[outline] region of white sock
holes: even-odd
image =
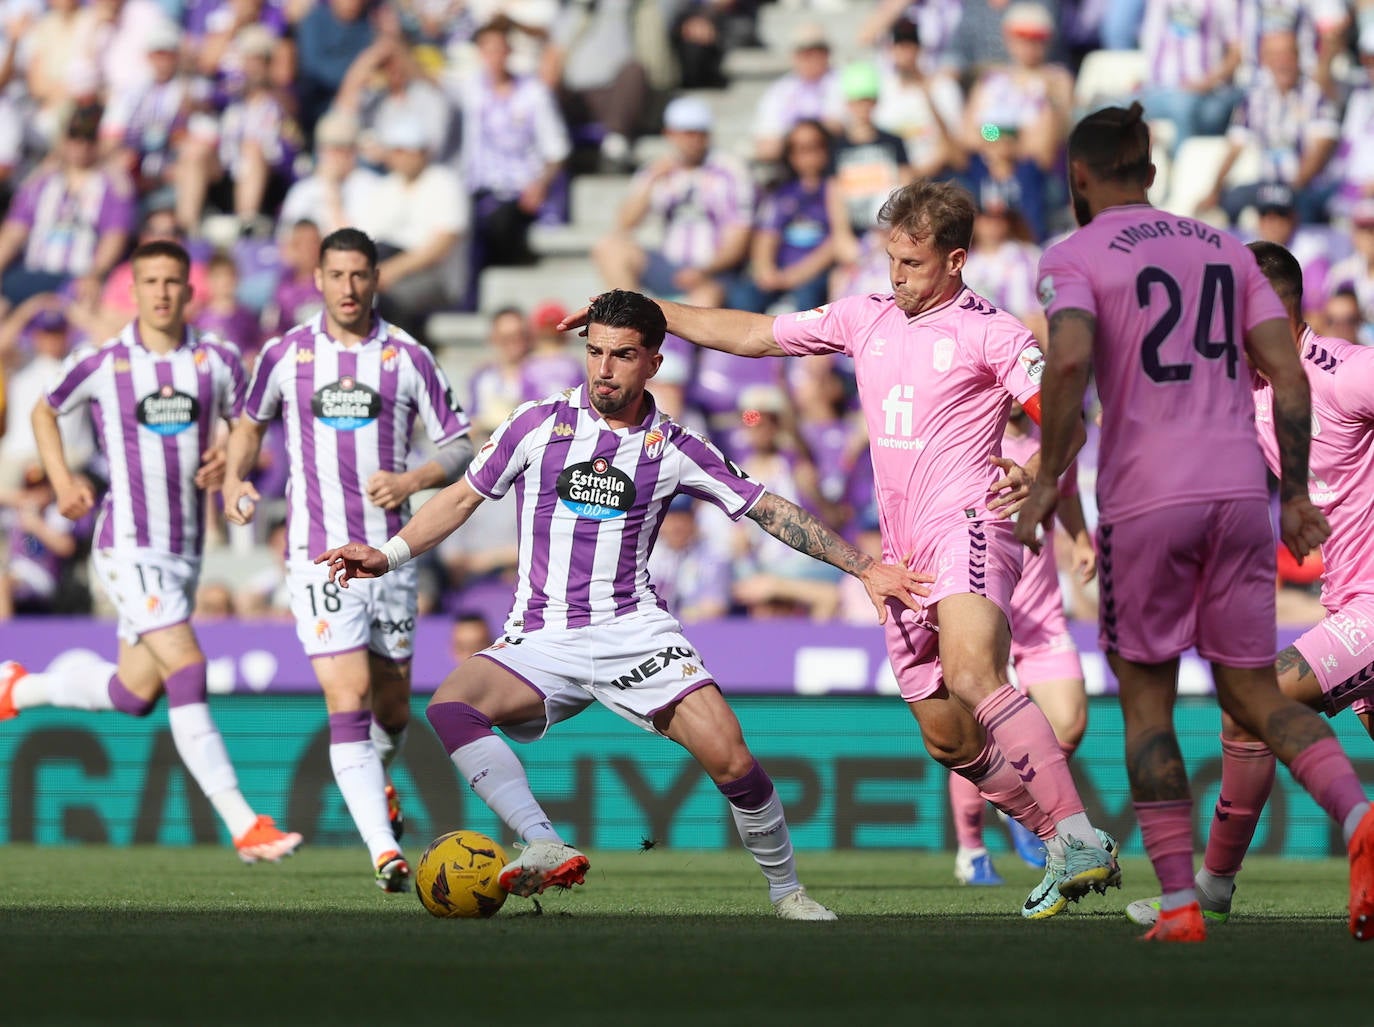
[[[1071,836],[1081,842],[1087,847],[1101,849],[1102,845],[1097,834],[1085,813],[1079,812],[1056,822],[1056,831],[1059,838]]]
[[[1061,861],[1065,858],[1066,854],[1065,846],[1062,837],[1058,836],[1044,841],[1044,843],[1048,856]]]
[[[1162,911],[1169,911],[1181,908],[1191,904],[1197,900],[1196,889],[1190,888],[1174,892],[1167,892],[1162,895],[1160,902]]]
[[[1195,876],[1195,887],[1200,901],[1205,909],[1228,909],[1235,888],[1234,875],[1213,875],[1204,868],[1198,870]]]
[[[369,728],[370,737],[384,768],[389,768],[391,764],[403,746],[407,733],[407,725],[392,733],[373,718]]]
[[[1344,840],[1348,848],[1352,837],[1361,821],[1372,806],[1368,801],[1354,806],[1345,819],[1342,825]]]
[[[473,792],[520,837],[527,841],[541,840],[564,841],[553,828],[547,815],[531,792],[524,768],[508,744],[494,735],[488,735],[459,747],[451,755],[452,761]]]
[[[233,838],[237,838],[254,825],[256,817],[239,791],[236,776],[221,734],[211,718],[207,703],[191,703],[168,708],[168,718],[174,743],[183,762],[192,776],[220,814]]]
[[[768,881],[770,900],[775,902],[801,887],[796,871],[793,849],[781,802],[775,789],[766,805],[757,810],[748,811],[729,805],[739,836]]]
[[[332,770],[347,807],[374,862],[386,852],[401,850],[392,832],[385,795],[385,774],[373,743],[368,740],[330,744],[329,751]]]
[[[52,663],[47,672],[27,674],[16,683],[12,693],[14,704],[19,710],[46,705],[89,711],[106,711],[114,709],[108,690],[108,682],[117,669],[114,664],[92,657],[74,656],[70,658],[60,658]]]

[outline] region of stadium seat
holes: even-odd
[[[1118,102],[1135,94],[1144,82],[1148,70],[1145,53],[1137,50],[1098,50],[1087,54],[1082,61],[1075,84],[1075,104],[1080,113],[1110,102]]]
[[[1167,201],[1161,206],[1173,213],[1186,216],[1198,216],[1197,207],[1208,195],[1229,149],[1227,138],[1220,136],[1196,136],[1188,139],[1180,146],[1173,162]],[[1256,181],[1260,172],[1260,155],[1253,146],[1247,146],[1238,157],[1227,176],[1227,185]]]

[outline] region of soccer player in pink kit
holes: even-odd
[[[637,727],[671,738],[691,753],[727,799],[742,841],[764,873],[776,915],[788,920],[835,921],[835,914],[806,894],[798,879],[784,811],[770,778],[749,750],[737,719],[704,664],[649,582],[648,557],[673,496],[685,493],[711,503],[735,520],[746,517],[795,549],[862,579],[882,621],[889,599],[905,610],[924,589],[920,575],[867,558],[803,510],[764,489],[705,440],[661,414],[645,388],[660,366],[665,322],[659,307],[642,294],[616,290],[598,297],[591,307],[586,349],[587,384],[517,408],[479,452],[464,478],[425,504],[404,529],[378,549],[355,543],[322,554],[332,579],[351,589],[390,574],[464,524],[483,500],[514,492],[520,529],[519,578],[504,637],[450,674],[433,697],[426,714],[458,770],[474,792],[526,842],[522,854],[499,873],[502,888],[522,896],[583,882],[590,861],[561,838],[532,794],[521,762],[492,728],[529,743],[597,701]]]
[[[1374,474],[1374,349],[1316,335],[1303,319],[1303,269],[1290,252],[1277,244],[1257,241],[1248,245],[1287,311],[1292,339],[1310,383],[1312,414],[1309,493],[1331,523],[1331,536],[1321,545],[1324,569],[1322,600],[1329,615],[1278,655],[1275,667],[1283,694],[1329,716],[1351,707],[1374,736]],[[1275,757],[1267,746],[1223,713],[1221,788],[1202,867],[1194,879],[1204,917],[1216,923],[1229,918],[1236,878],[1275,779]],[[1281,471],[1273,386],[1257,374],[1252,379],[1259,442],[1266,462],[1275,474]],[[1130,903],[1126,914],[1137,923],[1152,924],[1158,918],[1159,898]]]
[[[1081,662],[1065,616],[1054,546],[1053,520],[1046,524],[1041,552],[1025,557],[1022,574],[1011,596],[1011,662],[1018,686],[1045,713],[1066,760],[1071,759],[1087,728],[1087,706]],[[1002,883],[983,844],[983,820],[987,802],[977,787],[964,776],[951,773],[947,784],[957,843],[955,878],[962,884],[995,886]],[[1073,568],[1083,582],[1090,581],[1095,573],[1096,555],[1078,497],[1076,463],[1060,480],[1061,501],[1057,514],[1073,544]],[[1002,455],[1021,466],[1033,466],[1040,446],[1039,432],[1020,404],[1013,404],[1002,444]],[[1045,867],[1045,853],[1036,836],[1014,820],[1007,819],[1015,848],[1025,863],[1038,868]]]
[[[1275,551],[1246,359],[1271,382],[1281,485],[1283,541],[1299,559],[1327,537],[1330,526],[1308,497],[1309,391],[1282,305],[1244,245],[1200,222],[1155,210],[1145,199],[1154,171],[1141,107],[1108,108],[1086,116],[1070,134],[1069,179],[1080,229],[1041,258],[1038,290],[1050,321],[1040,467],[1016,527],[1019,539],[1033,546],[1036,526],[1055,506],[1091,369],[1104,409],[1098,484],[1101,641],[1121,690],[1128,777],[1145,844],[1163,889],[1160,918],[1145,938],[1162,941],[1202,941],[1207,932],[1194,885],[1192,804],[1185,767],[1172,723],[1179,655],[1192,645],[1211,663],[1222,709],[1266,743],[1344,831],[1351,853],[1350,931],[1366,938],[1374,911],[1374,817],[1350,762],[1317,714],[1280,693],[1274,671]]]
[[[975,209],[969,193],[955,185],[920,181],[892,192],[878,218],[887,228],[892,293],[849,297],[819,308],[778,317],[660,302],[671,333],[702,346],[749,357],[841,353],[853,357],[872,452],[884,558],[934,573],[936,580],[920,611],[894,609],[885,626],[889,655],[904,697],[933,758],[973,781],[988,798],[1047,841],[1047,874],[1022,907],[1027,919],[1053,916],[1086,893],[1120,883],[1120,868],[1086,815],[1061,749],[1043,713],[1008,682],[1010,596],[1021,572],[1022,550],[1003,511],[1013,497],[995,495],[1011,483],[997,469],[1013,465],[997,454],[1012,399],[1036,416],[1042,355],[1027,327],[967,289],[960,275],[971,239]],[[584,323],[581,311],[562,322],[567,329]]]
[[[345,227],[322,239],[316,277],[326,309],[265,346],[229,444],[225,490],[226,518],[243,525],[253,517],[259,495],[245,478],[256,462],[269,420],[283,418],[288,440],[288,585],[298,636],[320,684],[328,711],[331,767],[345,803],[371,856],[377,886],[390,894],[408,891],[410,871],[399,844],[403,823],[386,770],[401,748],[409,721],[410,676],[417,603],[414,567],[398,573],[384,588],[371,581],[350,592],[341,592],[312,561],[322,552],[356,537],[381,542],[402,527],[412,493],[445,483],[466,467],[473,453],[467,422],[433,356],[410,336],[375,314],[374,300],[381,284],[376,246],[364,232]],[[407,471],[412,432],[419,421],[436,448],[434,458]]]
[[[169,726],[178,754],[227,827],[244,862],[275,861],[294,852],[303,837],[277,829],[269,816],[255,814],[239,790],[236,775],[207,703],[206,660],[189,622],[200,568],[206,489],[218,485],[224,469],[223,451],[214,445],[214,431],[240,411],[245,380],[236,348],[186,326],[185,309],[191,298],[189,255],[176,243],[155,240],[137,247],[131,258],[136,318],[113,340],[72,354],[61,379],[31,412],[36,442],[62,514],[76,521],[91,511],[95,499],[89,483],[70,469],[58,425],[59,415],[89,407],[110,469],[110,487],[100,505],[92,557],[95,572],[118,611],[118,665],[71,656],[59,659],[44,673],[29,673],[13,660],[0,665],[0,721],[35,706],[118,711],[138,717],[150,715],[160,694],[166,692]]]

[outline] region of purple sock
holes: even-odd
[[[207,697],[206,674],[206,663],[201,661],[189,665],[171,673],[164,682],[169,708],[205,702]]]
[[[718,784],[717,787],[732,805],[741,810],[748,811],[762,809],[769,801],[774,791],[773,782],[756,759],[750,770],[744,775],[736,780]]]
[[[330,744],[343,744],[370,740],[371,713],[366,709],[329,714]]]
[[[431,703],[426,711],[426,715],[446,751],[451,755],[461,747],[479,739],[493,735],[491,719],[470,705],[457,701]]]
[[[137,717],[144,717],[151,713],[156,704],[156,699],[148,700],[141,698],[130,691],[124,684],[116,673],[111,675],[107,688],[109,696],[114,708],[119,711]]]

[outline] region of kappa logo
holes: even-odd
[[[573,436],[575,434],[575,430],[571,425],[560,422],[555,425],[552,430],[552,434],[557,437],[566,438]]]
[[[700,667],[694,664],[689,663],[685,663],[682,668],[682,674],[683,678],[690,678],[700,673]]]
[[[131,364],[127,359],[119,358],[114,360],[112,365],[114,373],[128,373],[131,369]]]
[[[295,359],[298,364],[303,364],[312,363],[315,358],[313,350],[297,349]]]
[[[660,428],[656,427],[649,430],[644,436],[644,448],[645,456],[650,459],[657,459],[662,453],[665,442],[665,435]]]
[[[624,690],[655,676],[670,666],[673,662],[692,660],[700,657],[692,649],[682,646],[669,646],[632,668],[628,673],[610,680],[610,684],[614,687]]]

